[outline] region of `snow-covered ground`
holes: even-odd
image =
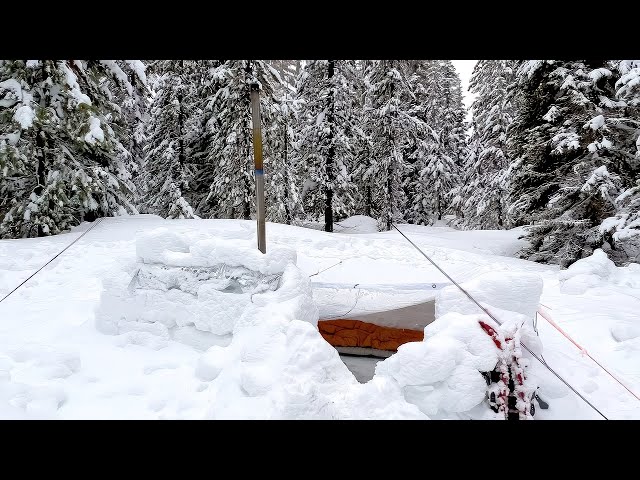
[[[361,385],[315,330],[314,321],[352,307],[355,299],[365,310],[373,305],[401,306],[432,295],[406,286],[448,282],[398,232],[373,233],[366,221],[345,222],[340,233],[267,223],[267,253],[292,251],[298,268],[292,269],[277,261],[262,274],[282,275],[284,285],[276,291],[234,291],[245,307],[228,318],[203,300],[202,308],[212,309],[196,324],[175,325],[169,321],[154,327],[138,327],[132,317],[145,315],[144,308],[117,310],[118,297],[126,304],[145,252],[140,252],[141,238],[160,246],[161,238],[174,236],[190,246],[199,245],[200,257],[187,253],[188,248],[168,257],[161,250],[149,252],[150,269],[161,257],[164,264],[198,269],[211,258],[228,259],[235,244],[244,253],[255,241],[255,221],[224,220],[163,220],[152,215],[108,218],[0,304],[0,418],[422,418],[436,404],[414,399],[437,384],[431,383],[409,393],[398,386],[409,380],[412,358],[423,350],[402,347],[398,354],[378,363],[375,378]],[[442,225],[431,227],[407,225],[399,227],[457,280],[471,285],[487,275],[537,275],[544,281],[541,300],[553,320],[633,391],[640,391],[640,265],[616,268],[599,252],[564,271],[511,257],[522,245],[521,231],[458,231]],[[609,418],[640,418],[640,403],[541,317],[537,324],[545,360]],[[90,226],[85,224],[69,233],[47,238],[0,241],[0,299]],[[534,361],[530,370],[550,408],[536,412],[536,419],[601,418]],[[357,298],[356,289],[340,291],[318,288],[313,293],[318,312],[310,302],[312,283],[383,285],[379,292],[369,291]],[[468,410],[428,414],[433,418],[491,418],[483,404]],[[253,271],[268,268],[248,254],[236,261]],[[167,312],[176,307],[162,304],[163,296],[148,296],[145,304]],[[189,295],[171,284],[175,279],[166,277],[166,295]],[[217,315],[229,322],[217,330],[207,319]],[[466,316],[451,317],[451,325],[466,325],[468,311]],[[459,335],[439,326],[431,331],[438,335]],[[208,298],[214,302],[221,287],[214,285]],[[492,359],[490,350],[483,350],[484,363]],[[472,359],[458,366],[478,363]]]

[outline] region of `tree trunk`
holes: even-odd
[[[394,201],[393,178],[395,171],[395,166],[396,158],[395,145],[393,131],[396,126],[396,111],[393,110],[391,120],[392,128],[389,128],[389,139],[390,153],[391,157],[387,171],[387,181],[388,203],[386,228],[389,232],[392,227],[392,222]],[[391,82],[390,89],[390,95],[392,99],[395,92],[395,85]],[[393,64],[389,65],[393,67]]]
[[[186,158],[185,154],[184,139],[184,122],[183,99],[183,94],[182,90],[179,90],[177,95],[178,103],[178,122],[179,144],[179,171],[178,173],[180,177],[179,181],[179,185],[181,192],[184,188],[183,182],[184,178],[183,171]],[[180,64],[181,72],[185,71],[184,70],[184,61],[180,59]]]
[[[45,148],[46,146],[45,131],[39,130],[36,137],[37,155],[37,181],[38,183],[34,190],[37,196],[41,196],[43,192],[46,179],[46,153]],[[45,236],[45,232],[43,231],[42,224],[38,224],[37,231],[37,236],[41,237]]]
[[[328,139],[329,143],[329,148],[326,160],[326,168],[327,182],[325,185],[325,231],[329,232],[333,232],[333,191],[335,179],[334,162],[335,151],[334,138],[335,130],[334,126],[335,118],[335,106],[334,89],[332,85],[332,79],[334,75],[334,60],[328,60],[328,77],[330,85],[329,96],[329,107],[328,122],[330,131]]]
[[[372,201],[371,196],[371,187],[370,182],[366,185],[365,190],[365,212],[364,210],[365,215],[371,217],[371,205]]]
[[[292,221],[292,217],[290,209],[289,189],[289,185],[291,184],[289,175],[288,154],[288,127],[286,117],[284,119],[284,135],[283,139],[284,143],[284,164],[285,168],[283,177],[285,182],[286,182],[284,190],[284,198],[285,220],[286,224],[291,225]],[[289,112],[285,112],[284,115],[285,115]]]

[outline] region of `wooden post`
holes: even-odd
[[[260,110],[259,87],[258,83],[251,83],[251,101],[252,111],[253,133],[254,160],[255,166],[256,194],[257,216],[257,232],[258,248],[262,253],[266,253],[265,213],[264,182],[261,127]]]

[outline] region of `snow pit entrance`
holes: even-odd
[[[361,383],[370,380],[374,374],[375,365],[382,359],[390,357],[402,345],[409,342],[421,342],[424,337],[424,328],[435,320],[435,298],[438,292],[448,285],[440,283],[392,285],[359,285],[356,291],[352,285],[314,282],[314,300],[318,303],[320,314],[318,328],[323,338],[339,352],[343,361]]]

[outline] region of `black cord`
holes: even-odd
[[[99,224],[104,219],[101,217],[88,229],[56,255],[48,261],[32,274],[1,299],[0,302],[1,303],[33,277],[68,249]]]

